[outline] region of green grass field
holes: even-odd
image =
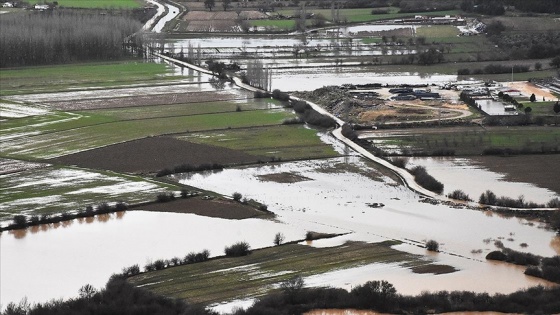
[[[371,15],[372,8],[344,9],[340,9],[340,19],[347,19],[348,22],[353,23],[367,22],[401,18],[408,17],[413,17],[418,13],[398,13],[398,8],[392,7],[388,7],[389,13],[387,14],[381,14]],[[454,10],[450,11],[445,11],[425,12],[421,13],[422,15],[433,16],[458,15],[459,11]],[[320,14],[328,20],[332,20],[331,9],[308,9],[307,12],[318,14]],[[278,12],[284,15],[293,15],[295,10],[279,10]]]
[[[128,9],[139,8],[143,6],[143,2],[136,0],[58,0],[58,4],[60,7],[73,8],[80,8],[93,9],[97,8],[104,9]],[[45,3],[42,1],[32,1],[31,4],[40,3]]]
[[[222,132],[213,132],[195,133],[179,137],[192,142],[223,147],[236,150],[240,150],[253,155],[278,157],[284,160],[338,156],[338,153],[329,145],[322,142],[317,135],[317,130],[309,129],[301,125],[281,125],[265,127],[231,130],[226,133]]]
[[[271,99],[245,99],[237,101],[217,101],[196,103],[180,104],[133,107],[84,111],[89,115],[99,115],[109,117],[120,120],[141,119],[176,116],[185,116],[217,113],[232,112],[236,112],[238,109],[242,111],[268,108],[276,105],[275,101]]]
[[[156,200],[156,194],[170,190],[178,190],[177,186],[146,180],[137,176],[120,175],[109,172],[101,172],[70,168],[48,167],[3,175],[0,184],[0,220],[7,220],[16,214],[36,215],[61,213],[71,211],[84,210],[86,206],[95,206],[102,202],[114,202],[121,201],[129,204]],[[136,190],[130,190],[133,186]]]
[[[140,60],[129,60],[118,62],[92,63],[82,64],[70,64],[51,66],[27,67],[0,70],[0,96],[5,95],[60,91],[82,87],[105,87],[128,84],[153,83],[160,81],[166,81],[179,78],[179,76],[172,76],[169,67],[165,64],[151,63]]]
[[[281,124],[283,120],[294,116],[293,114],[283,110],[269,110],[267,111],[247,111],[201,115],[147,119],[126,121],[119,121],[87,126],[66,130],[53,132],[30,137],[21,137],[14,139],[9,147],[3,148],[2,155],[6,157],[23,158],[50,158],[108,145],[141,138],[166,134],[190,132],[208,130],[238,128]]]
[[[560,129],[553,127],[523,126],[525,127],[486,127],[486,129],[478,128],[441,128],[434,132],[433,130],[417,129],[414,135],[405,136],[401,135],[375,138],[377,145],[381,148],[388,148],[395,145],[404,148],[408,148],[412,151],[431,152],[442,149],[447,150],[454,150],[456,156],[480,155],[484,149],[489,148],[516,149],[518,150],[527,148],[532,150],[538,152],[544,147],[560,149]]]
[[[158,271],[145,273],[129,278],[131,283],[162,295],[187,300],[192,303],[200,303],[204,305],[244,298],[258,297],[274,290],[276,285],[297,275],[304,277],[352,268],[376,263],[383,264],[396,264],[409,267],[429,264],[412,255],[389,248],[395,243],[387,241],[383,243],[372,243],[351,242],[340,246],[321,248],[296,244],[284,245],[253,251],[250,255],[242,257],[213,259],[206,262],[174,267]],[[386,268],[396,268],[391,265]]]
[[[523,103],[524,108],[529,107],[533,108],[532,109],[531,114],[534,115],[558,115],[554,112],[553,107],[556,102],[557,101],[546,101],[544,102],[540,101],[536,102],[532,102],[528,101],[530,102],[521,102],[522,105]]]

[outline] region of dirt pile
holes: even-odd
[[[296,96],[306,99],[318,104],[336,116],[350,122],[359,120],[358,117],[364,112],[378,109],[384,107],[384,101],[377,98],[377,93],[369,90],[361,92],[357,90],[351,90],[343,87],[335,86],[326,86],[310,92],[297,92]]]

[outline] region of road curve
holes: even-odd
[[[389,162],[376,156],[359,145],[346,137],[342,133],[342,126],[346,123],[320,106],[314,103],[294,96],[290,96],[290,100],[297,101],[306,101],[314,110],[335,120],[339,127],[332,131],[332,135],[340,141],[351,148],[364,157],[390,170],[402,179],[405,186],[422,196],[445,202],[457,202],[457,200],[451,199],[428,190],[416,183],[414,176],[405,169],[395,166]],[[207,74],[214,75],[211,71],[158,53],[151,53],[166,60]],[[251,86],[242,82],[240,78],[236,77],[232,77],[233,82],[241,88],[254,92],[259,91],[267,92],[267,91]],[[502,208],[502,209],[526,211],[531,209],[536,210],[558,210],[555,208],[514,208],[491,206],[485,206],[492,209]],[[474,202],[462,202],[460,203],[473,208],[478,208],[481,204]]]

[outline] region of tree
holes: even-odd
[[[535,70],[540,71],[542,68],[542,63],[538,62],[536,62],[534,66]]]
[[[231,0],[223,0],[222,3],[222,4],[224,11],[228,11],[226,10],[230,7],[231,3]]]
[[[204,0],[204,6],[210,10],[211,12],[212,10],[212,8],[215,7],[215,0]]]
[[[438,252],[439,250],[439,243],[437,241],[433,240],[430,240],[426,242],[426,249],[429,251]]]
[[[531,102],[535,102],[536,101],[536,97],[534,93],[532,95],[531,93],[530,100]]]
[[[553,58],[549,64],[551,66],[555,68],[560,68],[560,56],[557,56]]]
[[[525,107],[524,112],[525,110],[525,114],[530,114],[532,110],[532,108],[530,107]]]
[[[96,291],[96,290],[92,285],[88,284],[86,284],[79,289],[79,294],[80,298],[86,299],[90,299],[95,295]]]
[[[238,192],[234,192],[233,195],[232,194],[234,200],[239,202],[242,198],[242,194]]]
[[[280,232],[278,232],[275,236],[274,240],[274,244],[277,246],[281,244],[282,244],[285,239],[284,235]]]
[[[556,114],[560,113],[560,102],[558,101],[554,104],[553,109]]]

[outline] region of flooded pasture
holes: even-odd
[[[462,190],[470,196],[472,200],[477,200],[480,195],[487,190],[491,190],[498,196],[503,196],[513,198],[524,197],[525,201],[530,201],[538,203],[545,203],[554,198],[560,198],[559,194],[546,188],[542,188],[530,183],[507,180],[505,174],[493,172],[485,168],[482,164],[467,158],[430,157],[426,158],[415,157],[408,159],[408,167],[411,168],[418,165],[423,166],[427,169],[428,173],[444,184],[444,195],[458,189]]]
[[[326,68],[302,69],[281,69],[273,71],[272,80],[272,88],[284,91],[312,91],[324,86],[350,84],[371,84],[375,83],[384,84],[401,84],[405,82],[412,85],[419,84],[440,84],[456,80],[457,75],[430,74],[426,73],[410,72],[378,73],[365,67],[324,67]]]
[[[69,221],[63,223],[37,226],[21,230],[2,232],[0,236],[0,246],[2,253],[0,260],[0,300],[4,306],[11,301],[18,302],[25,296],[32,302],[47,301],[54,298],[67,298],[76,296],[80,287],[86,284],[90,284],[97,288],[103,287],[111,274],[120,272],[122,268],[136,264],[142,269],[146,263],[158,259],[169,259],[175,256],[182,258],[189,252],[199,252],[207,248],[213,256],[223,255],[224,247],[240,241],[247,241],[252,248],[272,246],[275,233],[284,233],[287,242],[304,238],[306,231],[299,227],[277,222],[257,219],[229,220],[186,214],[134,211],[130,211]],[[324,227],[317,224],[312,228],[337,233],[342,230],[334,227]]]

